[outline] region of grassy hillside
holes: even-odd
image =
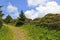
[[[27,31],[27,35],[33,40],[60,40],[60,31],[54,30],[50,30],[46,27],[47,28],[36,26],[33,24],[28,24],[24,25],[20,28]]]
[[[49,30],[47,27],[40,27],[40,26],[36,26],[35,24],[24,24],[23,26],[17,27],[17,29],[18,31],[16,31],[16,29],[15,30],[16,31],[16,35],[19,32],[19,35],[23,35],[24,34],[24,32],[27,33],[25,34],[26,35],[25,38],[26,38],[26,36],[29,36],[27,37],[29,40],[60,40],[60,30],[58,31],[57,30]],[[0,30],[0,40],[13,40],[13,33],[10,28],[9,28],[10,27],[10,25],[8,25],[9,27],[4,27]],[[19,32],[19,29],[18,28],[20,28],[20,30],[21,32]],[[22,32],[21,29],[25,31]],[[19,38],[19,36],[15,36]],[[15,27],[12,27],[13,30],[14,30],[13,28]],[[23,33],[23,34],[20,33]],[[27,35],[26,34],[27,34]],[[23,37],[24,38],[24,37]]]
[[[15,26],[15,25],[16,24],[12,23],[7,24],[9,25],[5,24],[4,25],[0,30],[0,40],[60,40],[60,15],[58,14],[48,14],[42,18],[33,20],[26,19],[26,20],[24,24],[19,26]],[[18,24],[19,24],[19,23],[18,22]]]
[[[13,35],[11,34],[13,34],[11,30],[10,29],[10,28],[3,26],[0,30],[0,40],[12,40],[13,39]]]

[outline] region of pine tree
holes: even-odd
[[[23,11],[21,11],[21,14],[19,16],[19,20],[23,22],[24,22],[26,18]]]
[[[25,16],[23,11],[22,10],[19,16],[18,21],[16,24],[16,26],[23,25],[25,22],[26,17]]]
[[[9,15],[3,20],[7,23],[10,23],[12,19],[10,15]]]
[[[0,6],[0,21],[2,21],[2,16],[5,14],[2,14],[2,9],[1,11],[2,6]]]
[[[1,28],[3,24],[2,21],[2,16],[5,14],[2,14],[2,9],[1,11],[2,6],[0,6],[0,28]]]

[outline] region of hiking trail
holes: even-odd
[[[24,30],[19,29],[19,27],[15,27],[10,25],[4,24],[4,25],[8,27],[12,30],[13,34],[13,40],[28,40],[28,36],[27,38],[26,33]]]

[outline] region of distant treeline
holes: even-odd
[[[9,14],[6,18],[3,19],[2,17],[5,15],[2,13],[1,7],[2,9],[2,6],[0,6],[0,27],[2,27],[2,24],[3,22],[7,24],[12,23],[16,25],[16,26],[23,25],[25,22],[26,17],[25,16],[23,11],[22,10],[18,18],[17,19],[13,19]]]

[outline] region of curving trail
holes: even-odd
[[[26,33],[25,31],[18,28],[19,27],[10,26],[12,25],[3,24],[8,27],[12,30],[13,34],[13,40],[28,40],[28,36],[27,38]]]

